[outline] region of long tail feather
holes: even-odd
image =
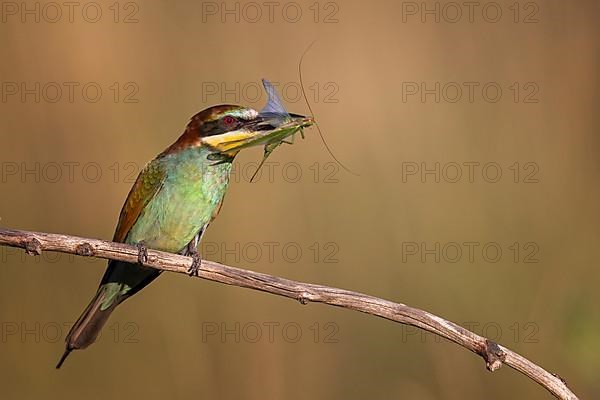
[[[64,352],[56,366],[56,369],[60,369],[62,365],[70,353],[71,353],[72,349],[70,349],[67,347]]]
[[[106,287],[101,286],[92,300],[83,313],[75,323],[69,332],[65,340],[66,344],[66,349],[55,368],[59,369],[73,349],[83,349],[87,347],[95,341],[100,331],[108,319],[114,309],[119,302],[115,300],[108,308],[102,310],[101,306],[106,297]]]

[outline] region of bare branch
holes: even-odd
[[[577,396],[572,392],[558,375],[550,373],[518,354],[492,341],[463,328],[456,324],[422,310],[356,292],[320,285],[304,283],[243,269],[227,266],[219,263],[203,260],[199,273],[200,278],[231,285],[249,288],[298,300],[303,304],[310,302],[318,302],[362,312],[397,322],[417,327],[445,338],[479,355],[485,360],[487,369],[493,372],[505,364],[522,373],[545,388],[559,399],[577,400]],[[138,251],[137,247],[124,244],[65,235],[0,229],[0,244],[24,249],[29,255],[40,255],[42,251],[53,251],[134,263],[138,263]],[[148,250],[148,257],[145,266],[171,272],[186,273],[192,262],[192,258],[159,251]]]

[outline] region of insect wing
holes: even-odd
[[[277,114],[285,116],[289,116],[289,115],[275,88],[271,83],[271,82],[265,79],[262,79],[262,82],[268,97],[267,103],[264,108],[260,112],[261,114],[266,113],[270,113]]]

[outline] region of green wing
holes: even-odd
[[[147,165],[138,176],[135,183],[130,191],[121,211],[116,230],[113,239],[116,242],[124,242],[130,230],[137,220],[145,206],[160,192],[166,177],[166,170],[160,159],[156,158]]]

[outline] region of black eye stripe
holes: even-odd
[[[202,130],[202,136],[211,136],[216,135],[222,133],[222,131],[219,126],[218,121],[208,121],[203,124],[202,125],[201,132]]]
[[[236,129],[242,125],[241,121],[234,117],[229,115],[223,117],[215,120],[207,121],[202,124],[201,131],[201,136],[205,137],[217,135],[232,131]],[[226,123],[225,120],[230,118],[232,119],[230,123]]]

